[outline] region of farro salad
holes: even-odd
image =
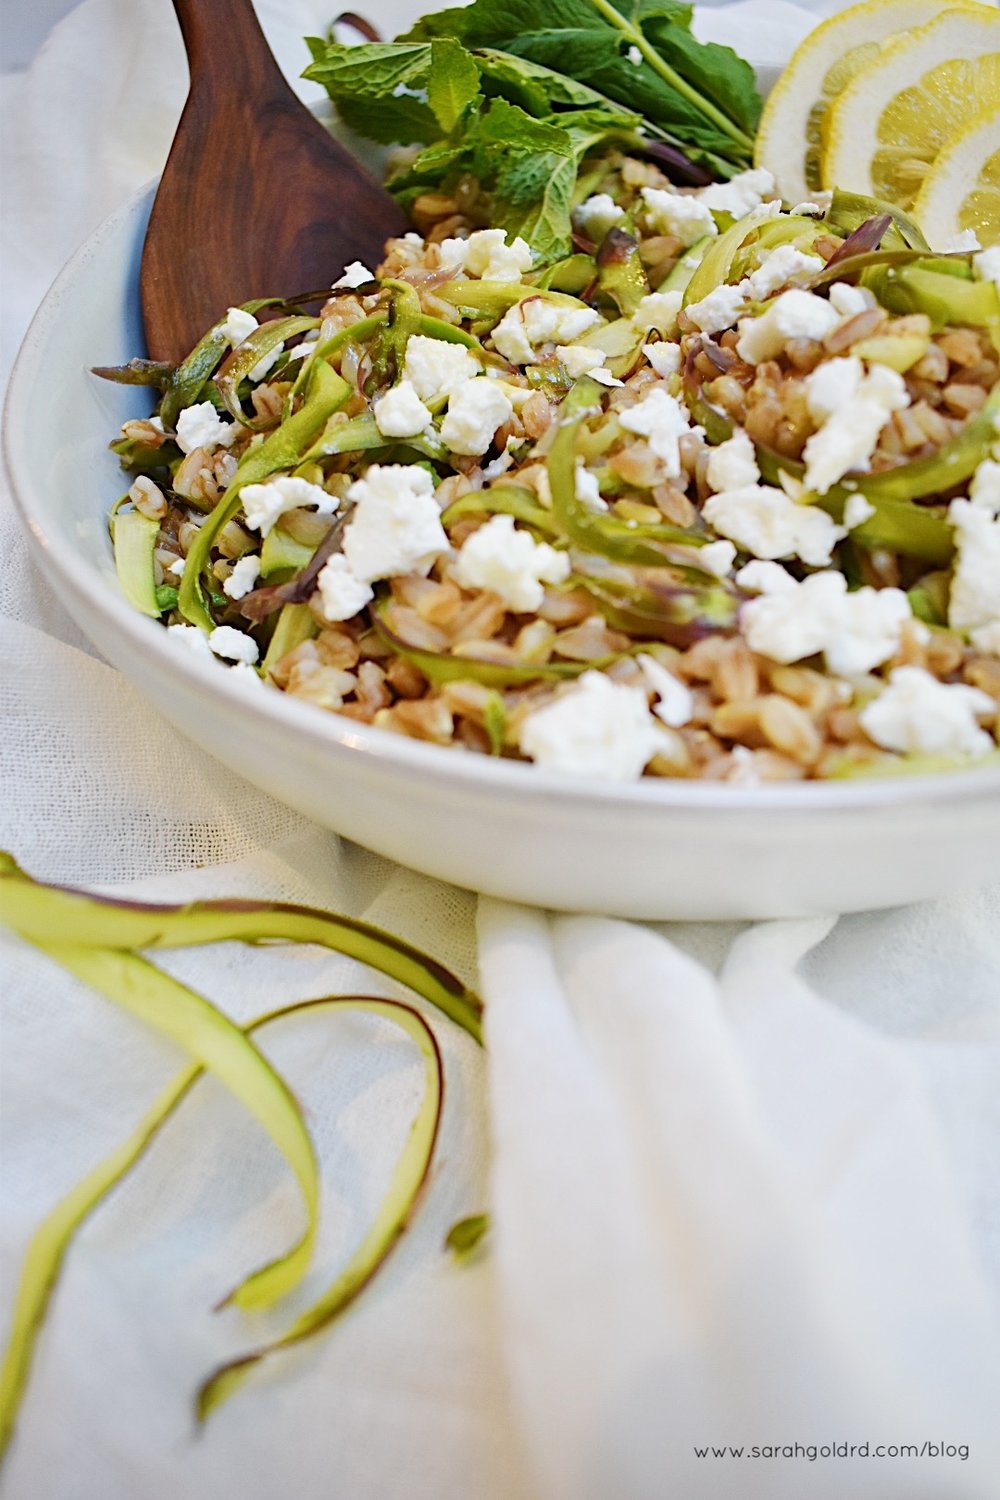
[[[540,244],[537,215],[519,234],[494,185],[465,160],[430,184],[413,181],[413,151],[400,163],[414,230],[388,243],[379,266],[349,265],[313,316],[302,299],[230,307],[177,369],[139,362],[111,374],[160,386],[155,415],[126,423],[113,445],[134,481],[111,515],[116,562],[124,594],[179,642],[236,673],[330,712],[418,740],[620,782],[651,776],[757,783],[981,764],[1000,750],[1000,247],[931,252],[909,218],[853,194],[783,205],[769,171],[716,155],[709,165],[634,123],[610,127],[574,158],[564,235]],[[479,93],[462,106],[484,114]]]

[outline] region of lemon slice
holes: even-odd
[[[792,56],[766,101],[756,137],[755,164],[770,169],[785,200],[794,204],[822,187],[820,172],[821,136],[823,121],[832,102],[862,68],[877,59],[886,38],[927,24],[941,14],[941,0],[866,0],[827,19],[808,34]],[[959,6],[975,6],[979,0],[959,0]]]
[[[977,117],[945,142],[927,175],[913,206],[913,211],[930,244],[939,249],[963,231],[973,231],[983,247],[1000,244],[1000,107],[1000,103]]]
[[[944,141],[966,122],[1000,102],[1000,12],[991,6],[979,5],[943,11],[936,20],[886,44],[874,61],[861,68],[832,104],[824,126],[825,143],[821,160],[823,186],[835,186],[881,198],[908,210]]]

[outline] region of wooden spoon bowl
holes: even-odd
[[[174,0],[189,61],[190,89],[152,209],[141,261],[140,290],[148,352],[152,358],[178,362],[228,307],[258,297],[294,294],[330,285],[350,260],[377,264],[386,238],[406,230],[405,218],[395,201],[328,132],[299,100],[277,66],[249,0]]]

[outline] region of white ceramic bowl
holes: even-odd
[[[29,330],[11,381],[5,414],[6,456],[18,503],[44,575],[96,646],[186,735],[248,780],[320,823],[396,861],[460,885],[532,904],[645,918],[756,918],[886,906],[938,895],[1000,871],[1000,769],[982,769],[935,777],[751,787],[651,780],[622,788],[561,777],[535,767],[417,743],[342,719],[254,684],[241,684],[214,662],[201,662],[171,640],[160,625],[132,611],[118,591],[106,526],[107,509],[122,489],[121,470],[106,445],[126,417],[149,412],[148,393],[102,382],[88,373],[89,365],[122,363],[143,348],[137,293],[138,257],[152,193],[149,189],[110,218],[71,260],[46,297]]]

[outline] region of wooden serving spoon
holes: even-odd
[[[354,258],[372,266],[380,260],[385,239],[406,229],[405,217],[393,199],[326,130],[295,95],[276,64],[249,0],[173,0],[189,61],[189,93],[153,205],[143,249],[140,278],[141,302],[149,356],[177,363],[228,307],[256,297],[293,295],[329,285]]]

